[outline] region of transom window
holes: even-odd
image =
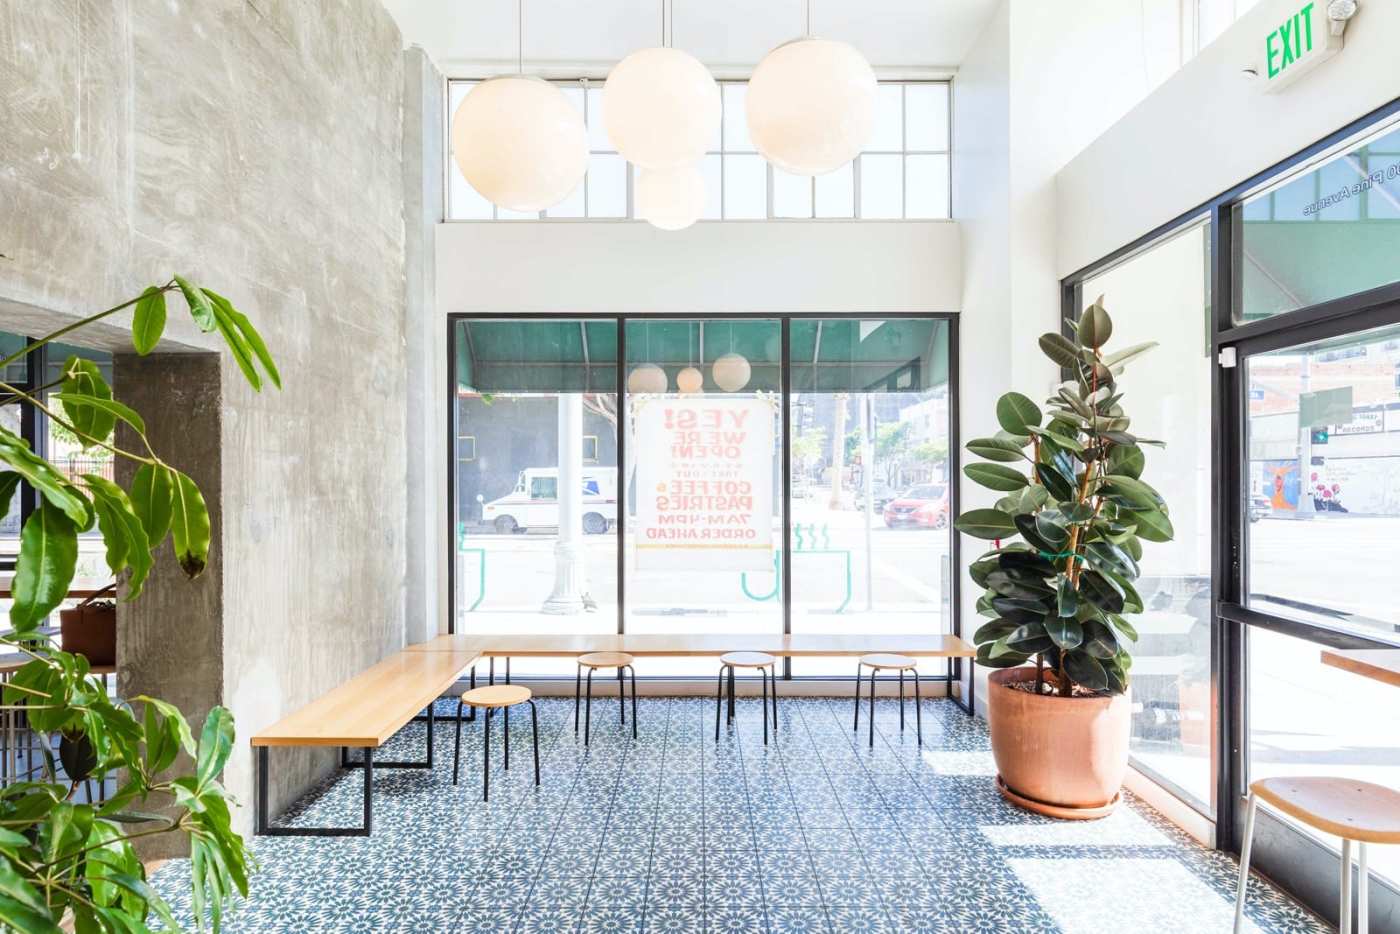
[[[945,81],[886,81],[879,84],[875,130],[868,148],[849,164],[829,174],[813,178],[791,175],[766,163],[749,139],[745,114],[746,81],[720,81],[723,114],[720,129],[700,164],[706,187],[705,220],[815,219],[945,219],[950,216],[949,83]],[[496,207],[471,187],[451,160],[449,139],[447,220],[634,219],[634,169],[612,148],[602,120],[602,81],[584,80],[554,82],[584,115],[590,150],[588,171],[582,184],[563,202],[545,211],[522,213]],[[448,122],[476,80],[450,80]]]

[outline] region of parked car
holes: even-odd
[[[945,528],[949,523],[947,489],[946,484],[919,484],[887,503],[882,511],[885,525],[891,528],[909,526],[938,529]]]
[[[491,525],[501,534],[523,532],[530,528],[557,528],[559,524],[559,508],[557,494],[558,468],[528,468],[520,472],[515,488],[507,495],[483,504],[482,523]],[[617,514],[616,471],[612,468],[584,468],[583,473],[583,531],[588,534],[603,534],[615,523]]]
[[[1250,522],[1257,522],[1262,518],[1271,516],[1273,511],[1270,499],[1262,494],[1254,494],[1250,496],[1248,511],[1248,518]]]

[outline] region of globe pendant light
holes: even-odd
[[[721,117],[720,88],[704,65],[691,55],[667,46],[665,34],[665,8],[663,0],[663,47],[638,50],[622,60],[610,72],[603,89],[603,107],[607,135],[619,153],[630,162],[644,169],[664,169],[700,160],[718,133]]]
[[[523,75],[523,31],[518,34],[518,74],[489,79],[474,86],[459,105],[452,122],[453,157],[463,176],[477,191],[494,204],[513,211],[536,212],[552,206],[567,198],[584,178],[588,159],[587,136],[582,116],[559,89],[541,79]],[[517,5],[518,27],[523,25],[519,1]]]
[[[746,98],[747,122],[751,140],[767,161],[789,173],[810,176],[828,173],[851,161],[865,146],[873,135],[878,84],[872,67],[854,47],[842,42],[811,37],[811,3],[807,2],[807,36],[776,47],[758,64],[749,82]]]
[[[635,183],[636,215],[661,229],[673,231],[689,227],[700,217],[704,207],[705,193],[703,176],[695,164],[665,169],[638,169]]]
[[[637,394],[658,394],[665,393],[668,388],[668,379],[663,369],[654,363],[643,363],[632,370],[628,378],[627,388],[630,393]]]
[[[688,366],[677,373],[676,382],[678,391],[685,394],[696,394],[701,392],[703,385],[703,375],[700,370],[693,366]]]
[[[751,365],[745,357],[737,353],[729,352],[717,358],[712,366],[711,376],[715,384],[725,392],[738,392],[747,385],[751,377]]]

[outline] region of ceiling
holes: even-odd
[[[812,27],[814,35],[848,41],[860,49],[875,67],[890,72],[950,71],[960,64],[995,8],[998,0],[812,0]],[[605,74],[609,66],[632,51],[660,44],[661,0],[520,0],[523,4],[524,59],[535,73],[579,75]],[[449,77],[471,77],[491,73],[516,60],[516,0],[383,0],[401,28],[406,45],[420,44]],[[774,46],[803,33],[806,0],[671,0],[673,45],[692,53],[726,77],[745,73]]]

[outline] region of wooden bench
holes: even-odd
[[[256,749],[258,807],[255,826],[258,834],[286,836],[294,835],[365,836],[371,832],[373,768],[431,769],[433,764],[433,702],[450,688],[481,655],[473,649],[448,648],[438,652],[404,651],[389,657],[253,736],[250,744]],[[363,823],[360,827],[317,828],[305,827],[273,827],[269,819],[268,777],[270,748],[276,746],[340,746],[342,767],[361,766],[364,774]],[[426,707],[427,713],[426,762],[374,762],[373,753]],[[348,748],[363,749],[360,762],[349,761]]]
[[[406,647],[406,653],[473,652],[491,661],[490,681],[494,684],[494,659],[506,658],[506,682],[510,681],[509,664],[510,657],[576,656],[598,652],[619,652],[638,657],[717,657],[731,651],[759,652],[780,657],[858,657],[874,653],[916,657],[975,658],[976,649],[960,637],[950,634],[887,635],[771,634],[589,634],[567,635],[534,634],[478,635],[459,633],[439,636],[427,642]],[[970,684],[966,704],[955,701],[970,716],[974,710]]]

